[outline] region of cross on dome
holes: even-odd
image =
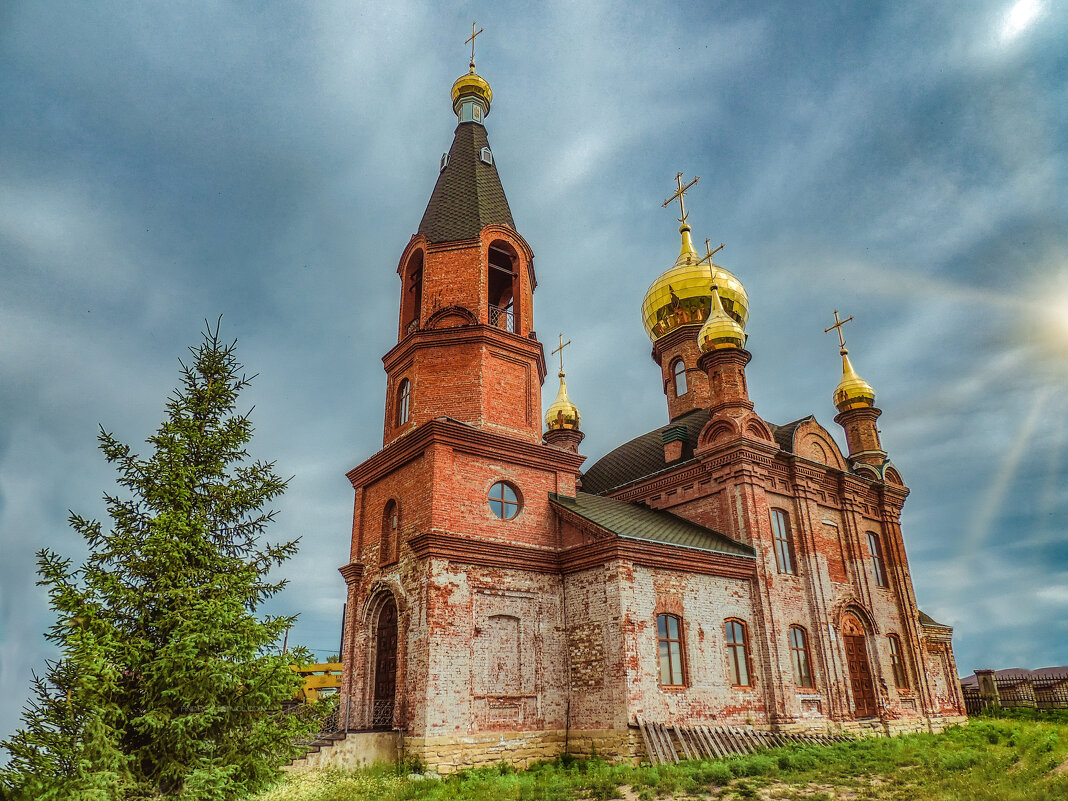
[[[465,43],[471,43],[471,54],[470,67],[473,72],[475,66],[475,40],[477,36],[484,32],[484,29],[478,29],[476,33],[476,22],[473,21],[472,26],[472,34],[470,38],[465,41]]]
[[[678,199],[680,206],[680,215],[679,222],[685,225],[688,215],[685,208],[684,198],[685,192],[695,185],[699,180],[699,176],[695,176],[689,183],[684,186],[682,180],[683,172],[678,172],[676,178],[678,189],[674,194],[662,203],[662,207],[666,208],[673,200]]]
[[[828,333],[832,330],[837,330],[840,342],[840,348],[843,355],[846,353],[845,342],[842,331],[844,324],[853,320],[854,318],[852,315],[844,320],[840,320],[837,308],[834,312],[835,324],[825,329],[824,333]]]
[[[559,336],[559,347],[551,351],[551,356],[559,353],[560,363],[560,372],[562,375],[564,371],[563,358],[563,349],[571,344],[570,339],[565,343],[562,338],[562,332]]]

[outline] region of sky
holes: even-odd
[[[257,427],[251,450],[291,479],[270,539],[301,538],[302,550],[284,569],[289,582],[269,611],[301,615],[289,637],[325,657],[337,652],[353,494],[344,473],[381,447],[385,380],[380,357],[396,342],[400,254],[417,227],[455,128],[448,88],[467,68],[472,19],[485,31],[477,40],[478,71],[495,90],[487,131],[517,227],[536,253],[535,326],[543,343],[565,336],[569,394],[582,411],[587,467],[617,444],[667,423],[666,401],[639,314],[644,291],[678,256],[677,211],[662,208],[678,171],[701,180],[686,196],[695,242],[726,243],[716,261],[744,282],[750,299],[748,386],[758,414],[779,425],[812,414],[843,443],[831,398],[841,370],[832,312],[856,318],[845,329],[853,365],[876,388],[883,445],[912,490],[901,520],[919,605],[937,620],[953,625],[958,668],[1068,665],[1068,50],[1068,8],[1051,0],[857,3],[441,2],[7,2],[0,12],[0,738],[14,730],[33,672],[55,653],[41,635],[52,620],[44,589],[35,585],[35,551],[46,546],[80,562],[85,545],[66,523],[69,511],[100,519],[116,476],[96,448],[99,425],[143,451],[179,378],[178,360],[217,316],[255,382],[240,400]],[[547,406],[558,389],[551,371],[542,395]]]

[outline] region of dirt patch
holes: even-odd
[[[1068,774],[1068,758],[1066,760],[1053,769],[1051,773],[1058,776]]]

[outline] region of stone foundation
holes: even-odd
[[[594,753],[611,761],[634,761],[643,751],[637,730],[570,730],[483,733],[458,737],[404,738],[405,757],[419,758],[429,767],[445,774],[468,768],[495,764],[502,761],[522,769],[540,760],[552,760],[565,753],[588,756]]]
[[[330,768],[350,770],[375,763],[396,761],[401,755],[403,744],[403,732],[385,731],[383,732],[351,732],[330,744],[320,746],[319,750],[309,753],[290,764],[285,770],[293,772]]]

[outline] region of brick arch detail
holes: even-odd
[[[399,582],[394,579],[380,579],[370,587],[365,600],[359,611],[359,619],[363,625],[368,625],[388,598],[392,597],[397,606],[399,619],[409,613],[409,605],[407,596]]]
[[[836,631],[841,632],[845,615],[853,615],[864,627],[866,635],[880,635],[880,628],[872,615],[855,596],[850,595],[836,601],[829,610],[829,616]]]

